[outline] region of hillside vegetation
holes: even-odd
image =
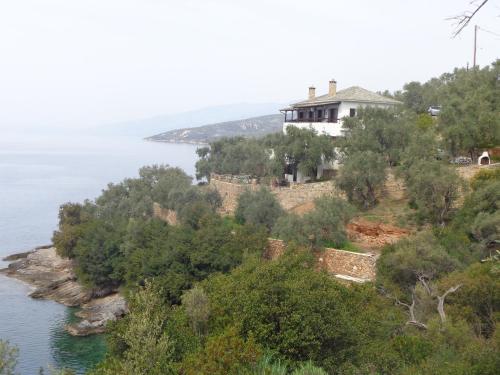
[[[316,374],[495,375],[500,367],[500,334],[496,326],[500,313],[500,176],[497,169],[483,170],[467,184],[449,162],[455,155],[472,154],[499,144],[499,62],[483,69],[458,70],[422,85],[413,83],[394,95],[403,97],[405,105],[393,111],[368,108],[345,122],[346,138],[334,141],[310,131],[293,129],[289,135],[278,134],[259,139],[230,138],[215,141],[198,151],[197,178],[209,178],[211,173],[249,174],[268,182],[280,178],[287,167],[313,174],[319,160],[330,159],[342,162],[339,174],[332,180],[348,199],[325,197],[318,199],[313,210],[302,216],[284,212],[266,188],[241,195],[235,217],[221,217],[218,212],[222,197],[205,185],[193,186],[191,178],[181,170],[165,166],[143,167],[139,177],[108,186],[98,199],[81,204],[67,203],[60,208],[59,227],[53,238],[59,254],[74,259],[79,279],[95,290],[121,289],[129,301],[130,314],[109,326],[107,358],[90,373],[94,375],[227,374]],[[384,204],[381,194],[388,166],[396,170],[406,186],[406,216],[416,229],[416,233],[383,249],[377,264],[377,282],[346,286],[316,268],[315,260],[325,246],[345,246],[346,225],[355,214],[369,212]],[[275,261],[265,261],[262,256],[269,236],[279,237],[289,245],[286,253]],[[179,225],[172,226],[152,216],[153,201],[178,212]],[[426,101],[443,105],[442,117],[434,119],[425,114]],[[4,349],[10,364],[16,352]]]

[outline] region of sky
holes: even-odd
[[[378,0],[244,0],[0,0],[0,130],[14,127],[51,125],[73,127],[92,126],[233,103],[284,102],[306,98],[308,85],[316,85],[318,94],[327,91],[328,79],[336,78],[339,90],[355,84],[371,90],[398,90],[406,82],[413,80],[423,81],[472,62],[473,24],[497,34],[480,30],[478,37],[478,64],[487,65],[500,56],[500,0],[490,0],[468,27],[456,38],[452,38],[453,22],[445,19],[471,9],[470,0]]]

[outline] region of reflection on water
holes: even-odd
[[[95,335],[84,337],[74,337],[68,334],[64,329],[64,325],[75,322],[78,318],[73,315],[79,309],[71,308],[66,308],[64,316],[61,322],[51,328],[50,336],[51,353],[57,367],[64,367],[73,369],[78,373],[83,373],[85,369],[91,368],[103,358],[105,353],[105,335]]]

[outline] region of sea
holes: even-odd
[[[59,206],[66,202],[81,202],[86,199],[94,199],[111,182],[117,183],[125,178],[138,176],[139,167],[155,164],[167,164],[180,167],[194,177],[195,145],[148,142],[138,137],[95,136],[84,135],[30,134],[16,132],[0,135],[0,259],[11,254],[29,250],[41,245],[50,244],[52,233],[56,229]],[[18,349],[17,373],[24,375],[38,374],[41,367],[47,375],[51,369],[66,368],[74,370],[78,374],[84,374],[105,356],[105,334],[86,337],[73,337],[64,332],[64,325],[75,320],[76,308],[68,308],[52,301],[34,300],[27,296],[31,288],[22,282],[0,275],[0,339],[7,340]],[[6,267],[8,263],[0,261],[0,268]]]

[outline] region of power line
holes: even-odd
[[[480,29],[482,31],[486,32],[495,36],[500,37],[500,34],[494,32],[483,28],[484,27],[479,27],[478,25],[478,29]]]

